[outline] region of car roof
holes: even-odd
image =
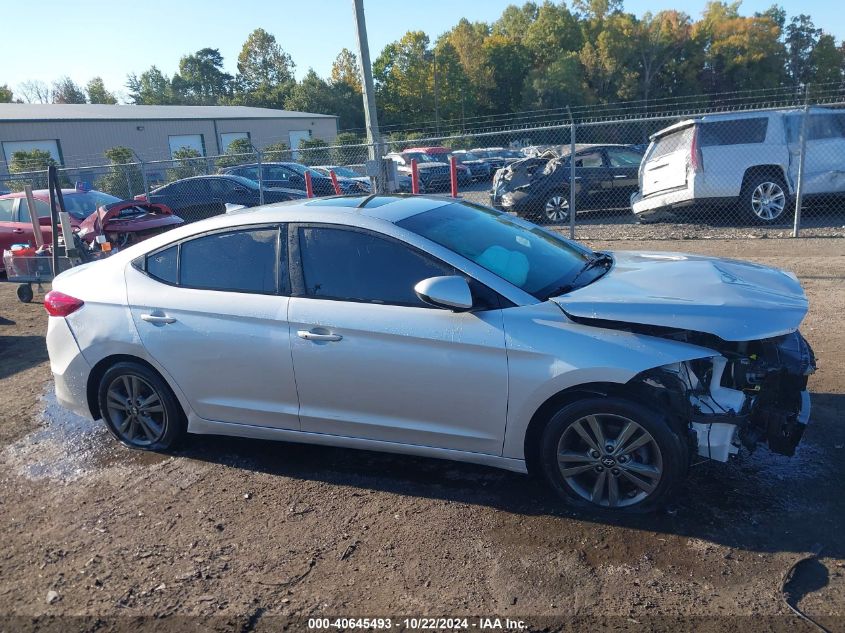
[[[61,190],[63,196],[77,195],[79,194],[94,193],[106,195],[111,195],[97,190],[80,190],[72,188],[64,188]],[[11,199],[25,197],[25,192],[21,191],[19,192],[11,192],[7,194],[0,195],[0,199]],[[32,192],[34,196],[39,198],[44,197],[49,197],[49,189],[39,189]]]

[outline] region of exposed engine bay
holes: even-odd
[[[752,452],[758,443],[766,443],[773,452],[789,456],[793,455],[809,420],[810,400],[807,388],[808,376],[815,371],[816,363],[814,353],[802,335],[796,331],[779,337],[747,342],[726,342],[707,334],[675,331],[662,336],[705,346],[718,351],[720,355],[659,367],[640,374],[629,383],[652,402],[658,402],[689,430],[691,445],[697,448],[697,455],[725,462],[743,446]]]

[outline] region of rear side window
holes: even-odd
[[[655,140],[649,159],[654,160],[673,153],[680,150],[689,151],[694,133],[694,127],[690,126],[660,137]]]
[[[260,229],[212,234],[185,242],[181,246],[179,269],[179,285],[192,288],[260,293],[275,293],[277,289],[277,258],[278,229]]]
[[[34,201],[36,212],[38,217],[50,217],[50,207],[48,203],[35,197]],[[19,221],[27,223],[31,222],[28,203],[25,198],[22,198],[19,208]],[[64,199],[67,201],[67,197]]]
[[[320,227],[309,227],[298,230],[305,293],[310,297],[429,308],[415,294],[414,287],[418,282],[430,277],[454,274],[454,268],[435,261],[400,243],[358,231]]]
[[[768,124],[768,117],[753,118],[701,123],[700,128],[699,142],[701,147],[761,143],[765,142]]]
[[[178,277],[178,246],[173,246],[147,257],[146,267],[148,274],[157,279],[170,284],[176,284]]]

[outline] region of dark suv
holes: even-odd
[[[278,187],[306,191],[305,176],[306,172],[311,174],[313,191],[316,196],[328,196],[336,193],[330,177],[316,170],[301,164],[292,162],[270,162],[262,164],[262,175],[261,182],[263,187]],[[240,176],[258,182],[258,163],[252,163],[226,168],[221,173]],[[369,186],[350,178],[338,177],[338,183],[342,194],[352,194],[369,193]]]

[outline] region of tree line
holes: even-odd
[[[816,26],[805,13],[790,18],[778,4],[751,16],[740,15],[740,2],[709,2],[698,20],[677,9],[639,16],[624,11],[622,0],[574,0],[573,5],[548,1],[509,5],[494,23],[461,21],[433,41],[424,31],[411,31],[385,47],[372,62],[381,125],[409,127],[438,119],[454,123],[481,116],[638,100],[643,108],[667,98],[790,87],[798,90],[807,85],[841,89],[845,70],[845,44]],[[170,77],[155,66],[127,77],[128,101],[135,104],[247,105],[339,115],[339,129],[351,131],[345,137],[362,136],[364,123],[358,60],[352,52],[343,48],[333,63],[329,78],[310,70],[297,82],[294,61],[272,34],[259,27],[248,36],[238,56],[235,76],[226,72],[219,49],[205,48],[181,58],[176,72]],[[22,85],[17,94],[0,85],[0,101],[18,99],[62,103],[113,103],[117,101],[95,77],[83,89],[65,76],[50,87],[32,81]]]

